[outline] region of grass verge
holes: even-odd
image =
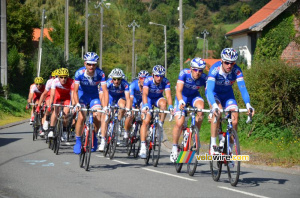
[[[241,147],[241,151],[243,155],[250,155],[250,162],[242,162],[246,163],[258,165],[277,166],[286,167],[300,166],[300,138],[292,138],[286,139],[283,137],[273,138],[272,140],[262,139],[254,139],[248,137],[249,131],[243,131],[239,133],[239,139]],[[203,148],[207,148],[210,141],[210,125],[208,121],[205,117],[200,131],[200,136],[201,144]],[[174,120],[170,122],[166,121],[164,124],[164,129],[168,140],[172,143],[172,131],[175,124]],[[244,122],[245,118],[238,121],[240,122]],[[225,127],[223,123],[223,128],[225,131]],[[179,143],[183,140],[180,138]]]
[[[26,107],[27,102],[25,98],[17,94],[13,94],[13,93],[9,95],[8,100],[2,97],[0,97],[0,126],[26,119],[30,117],[30,112],[25,110],[25,105]]]

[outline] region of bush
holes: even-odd
[[[247,87],[251,99],[251,103],[256,111],[253,133],[255,131],[255,137],[259,138],[261,137],[270,139],[275,136],[280,136],[286,133],[286,127],[295,134],[299,138],[300,112],[300,83],[299,79],[300,73],[300,69],[295,67],[291,67],[280,61],[269,60],[267,61],[256,62],[252,65],[250,70],[243,70]],[[238,104],[243,104],[243,102],[240,94],[237,94],[236,97],[238,101]],[[235,93],[239,92],[237,86],[235,86]]]

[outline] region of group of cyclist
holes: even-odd
[[[44,131],[49,131],[48,137],[52,138],[54,134],[54,127],[57,120],[57,115],[59,111],[59,107],[52,107],[52,104],[72,105],[78,116],[75,126],[76,140],[73,150],[75,154],[80,154],[81,150],[81,140],[86,113],[80,108],[101,109],[106,113],[94,113],[94,125],[95,131],[101,130],[101,141],[98,148],[97,136],[94,138],[92,151],[103,151],[106,144],[106,134],[108,126],[107,118],[110,114],[111,109],[110,107],[115,105],[119,107],[118,116],[119,121],[123,118],[126,112],[124,139],[127,139],[134,118],[132,108],[139,108],[144,116],[140,131],[141,147],[139,153],[140,158],[146,158],[146,141],[147,133],[151,119],[151,115],[150,111],[154,106],[162,110],[169,110],[175,117],[175,124],[173,130],[173,145],[170,160],[176,162],[178,155],[178,143],[181,130],[183,126],[186,114],[185,109],[188,105],[195,108],[204,109],[204,101],[199,92],[200,87],[205,88],[205,94],[211,109],[211,120],[216,118],[217,122],[211,121],[211,143],[210,154],[218,154],[216,147],[217,143],[216,138],[218,134],[219,119],[221,116],[221,109],[230,110],[239,110],[234,95],[232,86],[236,80],[249,114],[254,115],[254,110],[250,104],[250,98],[243,77],[242,70],[235,64],[239,54],[232,48],[224,48],[221,53],[221,61],[216,62],[210,69],[208,75],[203,72],[206,67],[205,61],[200,58],[193,58],[189,67],[180,71],[176,86],[176,90],[175,103],[173,107],[169,80],[165,76],[165,69],[162,65],[157,65],[153,67],[151,76],[147,70],[140,71],[137,79],[134,79],[130,84],[125,80],[125,76],[122,70],[117,68],[112,70],[107,79],[103,71],[97,67],[98,55],[93,52],[89,52],[84,55],[84,66],[76,71],[74,80],[70,78],[68,69],[62,68],[53,71],[51,77],[47,82],[45,87],[43,78],[39,77],[35,78],[34,83],[30,87],[30,92],[28,98],[28,103],[34,102],[37,106],[35,111],[39,112],[44,100],[47,108],[43,122],[42,131],[40,135],[44,135]],[[203,112],[197,112],[196,121],[196,126],[200,130],[203,119]],[[232,112],[232,123],[235,130],[237,130],[238,118],[238,112]],[[167,114],[161,113],[159,123],[161,130]],[[70,111],[69,107],[64,107],[64,114],[67,115]],[[66,140],[66,132],[63,132],[62,141]],[[34,120],[32,111],[30,123]],[[165,92],[166,99],[162,94]],[[67,119],[65,119],[65,126],[66,126]]]

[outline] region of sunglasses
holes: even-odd
[[[145,80],[145,77],[139,77],[139,80]]]
[[[121,81],[121,78],[113,78],[113,81]]]
[[[158,78],[160,77],[163,78],[165,76],[163,75],[153,75]]]
[[[87,63],[88,66],[95,66],[97,64],[93,64]]]
[[[41,83],[36,83],[36,85],[44,85]]]
[[[58,77],[61,79],[67,79],[69,77],[66,76],[64,77]]]
[[[229,62],[225,61],[224,63],[227,65],[234,65],[236,63],[234,62]]]
[[[202,73],[203,71],[203,70],[195,68],[193,68],[191,69],[195,72]]]

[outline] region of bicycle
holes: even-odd
[[[150,157],[151,154],[152,156],[152,162],[154,167],[157,167],[160,156],[161,145],[162,137],[162,133],[163,129],[160,126],[158,122],[159,120],[159,113],[170,113],[170,111],[160,110],[161,109],[156,109],[154,110],[152,109],[148,111],[152,113],[152,118],[151,118],[149,130],[148,135],[146,139],[146,157],[144,160],[145,164],[148,165]],[[170,122],[173,118],[173,115],[170,115]],[[146,113],[144,113],[144,118],[146,117]]]
[[[101,110],[93,110],[89,108],[89,105],[87,105],[87,108],[82,108],[81,111],[86,111],[87,113],[86,118],[85,122],[81,139],[81,151],[79,157],[79,166],[87,171],[89,170],[89,167],[91,155],[91,151],[93,147],[94,143],[94,138],[97,138],[95,134],[93,120],[93,112],[105,113],[105,111]],[[98,148],[94,148],[95,150]],[[85,164],[84,166],[82,165]]]
[[[65,107],[73,108],[74,107],[70,105],[52,104],[52,107],[61,107],[58,115],[57,122],[55,126],[54,133],[54,138],[50,138],[49,141],[49,142],[51,149],[53,148],[54,153],[57,155],[58,155],[60,147],[61,139],[63,132],[64,121],[63,114],[64,114],[63,109]],[[70,115],[65,115],[68,116]],[[52,146],[51,145],[52,143]]]
[[[105,139],[106,137],[107,142],[104,149],[103,155],[106,157],[108,152],[110,160],[111,159],[113,159],[116,150],[118,139],[118,131],[120,122],[118,119],[118,111],[119,107],[117,106],[111,106],[111,114],[106,135]]]
[[[239,142],[238,135],[236,131],[233,127],[232,124],[231,113],[234,112],[248,112],[248,110],[246,109],[240,109],[237,111],[224,111],[228,114],[223,118],[219,118],[221,119],[219,129],[219,138],[221,135],[226,138],[225,139],[224,145],[223,147],[219,146],[215,149],[222,155],[241,155]],[[231,162],[226,160],[222,161],[216,161],[212,160],[214,161],[210,161],[210,168],[213,180],[218,181],[221,175],[222,170],[222,166],[223,164],[228,167],[227,168],[228,177],[231,185],[236,186],[238,182],[240,173],[240,166],[241,162],[237,161],[233,166],[229,164]],[[222,132],[222,122],[226,120],[228,121],[226,132]],[[251,112],[248,116],[246,123],[249,124],[252,120],[252,111],[249,112]],[[233,142],[232,148],[230,145],[230,140],[234,141]],[[216,119],[213,121],[216,122]],[[210,148],[211,144],[209,147]]]
[[[127,144],[127,154],[129,157],[132,152],[135,159],[136,158],[137,158],[139,150],[140,150],[141,143],[140,136],[140,128],[142,124],[141,115],[141,110],[139,109],[132,109],[132,110],[134,113],[134,117],[133,124],[131,128]]]
[[[32,124],[33,130],[33,141],[37,139],[38,137],[38,130],[40,129],[41,125],[41,114],[36,112],[36,108],[37,104],[33,103],[28,103],[27,105],[29,109],[29,106],[33,106],[34,119]]]
[[[180,119],[183,114],[183,111],[185,110],[188,112],[186,113],[190,112],[190,116],[188,116],[188,114],[185,118],[185,122],[182,128],[181,133],[183,136],[183,140],[181,145],[178,145],[178,152],[179,154],[182,150],[183,151],[195,152],[195,156],[200,154],[200,146],[201,148],[200,141],[199,130],[195,122],[196,113],[199,112],[210,112],[210,110],[193,108],[186,108],[183,110],[181,110],[181,113],[179,119]],[[190,160],[187,164],[187,173],[191,176],[193,176],[197,168],[197,166],[198,162],[196,157],[192,157],[195,159]],[[175,167],[177,174],[181,171],[183,164],[184,163],[175,163]],[[191,122],[190,127],[187,126],[187,122],[189,119],[189,117],[191,117]]]

